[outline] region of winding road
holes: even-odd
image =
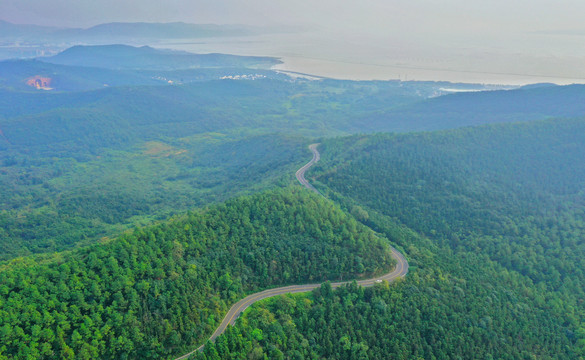
[[[304,176],[306,171],[314,164],[320,160],[320,154],[317,149],[318,143],[309,145],[309,148],[313,154],[313,158],[306,164],[298,170],[295,175],[298,181],[304,186],[308,189],[320,194],[320,192],[315,188],[306,180]]]
[[[243,311],[254,303],[260,300],[275,296],[293,293],[308,292],[322,285],[318,284],[293,285],[265,290],[248,296],[233,305],[228,312],[219,326],[208,340],[213,341],[224,332],[228,325],[233,325],[239,316]],[[357,284],[364,287],[369,287],[381,282],[386,281],[391,282],[399,278],[403,278],[408,273],[408,262],[402,254],[392,247],[390,247],[392,256],[397,262],[396,268],[391,272],[375,278],[357,281]],[[320,194],[304,177],[306,171],[321,158],[317,148],[318,144],[311,144],[309,147],[313,154],[312,160],[298,170],[295,175],[299,182],[308,189]],[[197,351],[202,350],[204,345],[203,345],[189,353],[175,359],[176,360],[183,360],[187,358]],[[348,281],[331,283],[332,288],[336,288],[352,282]]]

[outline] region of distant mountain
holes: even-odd
[[[268,68],[281,62],[277,58],[228,55],[220,54],[196,54],[175,51],[155,49],[147,46],[139,47],[124,45],[101,45],[99,46],[74,46],[53,57],[39,59],[45,62],[73,66],[84,66],[115,69],[149,69],[168,70],[198,68],[239,67]]]
[[[560,86],[543,84],[539,86],[529,86],[513,90],[458,93],[430,99],[401,107],[385,112],[363,118],[355,124],[364,131],[427,131],[485,124],[534,120],[556,117],[578,117],[585,116],[585,85],[576,85]]]
[[[524,90],[531,89],[533,89],[545,87],[552,87],[557,86],[556,84],[552,83],[534,83],[536,84],[531,84],[525,85],[521,87],[520,88]]]
[[[0,20],[0,39],[12,38],[17,39],[28,38],[32,38],[45,37],[53,33],[60,31],[61,29],[54,27],[49,27],[33,25],[23,24],[14,24],[6,21]]]
[[[112,23],[101,24],[87,29],[79,30],[75,30],[77,36],[84,37],[102,37],[117,38],[126,37],[138,39],[183,39],[205,37],[230,36],[239,36],[256,34],[264,31],[260,28],[240,25],[191,24],[182,22],[166,23],[130,23],[116,22]]]
[[[84,41],[101,43],[105,41],[110,43],[112,39],[122,42],[127,41],[185,39],[208,37],[235,36],[244,36],[269,32],[273,32],[273,29],[242,25],[191,24],[182,22],[166,23],[125,23],[121,22],[101,24],[86,29],[49,27],[24,24],[14,24],[0,19],[0,39],[7,39],[33,41],[43,40],[64,41]],[[288,27],[285,31],[292,31]]]

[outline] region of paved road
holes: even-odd
[[[298,170],[295,175],[298,181],[304,186],[308,189],[320,194],[318,190],[311,185],[304,177],[306,171],[315,163],[320,160],[320,155],[317,149],[318,143],[316,144],[311,144],[309,147],[313,154],[313,157],[310,162],[309,162]]]
[[[320,282],[319,284],[294,285],[283,287],[275,288],[252,294],[241,300],[231,307],[227,314],[219,326],[208,340],[213,341],[224,332],[228,325],[233,325],[241,313],[252,304],[260,300],[275,296],[292,293],[308,292],[321,286]],[[396,268],[391,272],[376,278],[357,281],[357,284],[364,287],[370,287],[377,283],[384,281],[391,282],[406,275],[408,271],[408,263],[404,256],[395,249],[391,247],[392,256],[397,262]],[[300,183],[312,191],[319,193],[313,186],[308,183],[304,176],[305,172],[315,163],[320,159],[320,155],[317,149],[318,144],[312,144],[309,147],[313,154],[312,160],[297,171],[296,176]],[[195,352],[202,349],[205,345],[202,345],[195,350],[174,360],[181,360],[186,359]],[[343,282],[336,282],[331,284],[332,288],[336,288],[351,282],[350,280]]]

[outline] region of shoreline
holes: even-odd
[[[375,64],[338,60],[333,61],[326,59],[301,56],[282,56],[277,58],[283,62],[270,68],[275,71],[300,75],[298,76],[320,79],[328,79],[358,81],[425,81],[508,86],[521,86],[542,83],[553,83],[557,85],[585,84],[585,78],[577,78],[532,74],[513,73],[467,70],[445,69],[422,66],[413,66],[406,64]]]

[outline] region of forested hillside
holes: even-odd
[[[529,121],[540,120],[555,117],[578,117],[585,116],[585,86],[580,84],[565,86],[528,86],[508,91],[490,91],[458,93],[431,99],[414,104],[410,104],[360,119],[363,130],[374,131],[399,132],[440,130],[466,126],[474,126],[485,124],[521,121]]]
[[[585,165],[582,158],[585,153],[585,119],[571,120],[555,120],[525,124],[462,129],[441,133],[426,133],[406,135],[381,135],[362,139],[358,136],[324,144],[323,148],[328,160],[340,156],[350,160],[342,163],[331,162],[332,168],[327,169],[324,160],[318,179],[340,193],[350,195],[361,203],[394,217],[407,226],[456,250],[485,252],[502,265],[529,277],[536,282],[545,282],[556,288],[567,284],[566,280],[582,277],[581,255],[585,245],[581,240],[585,207]]]
[[[160,65],[161,69],[133,69],[105,68],[97,66],[90,67],[86,62],[85,66],[77,65],[64,65],[34,60],[8,60],[0,62],[0,88],[28,92],[38,91],[59,92],[72,92],[98,90],[111,87],[156,85],[160,86],[171,85],[179,85],[187,83],[214,80],[231,77],[258,78],[275,78],[287,81],[288,76],[273,71],[262,69],[250,69],[243,66],[239,67],[200,67],[181,69],[166,69]],[[27,81],[38,76],[50,79],[50,89],[38,90]]]
[[[368,225],[386,236],[405,250],[411,267],[408,277],[396,286],[361,289],[353,287],[332,292],[325,287],[307,297],[281,298],[259,304],[233,329],[199,355],[200,359],[243,358],[262,358],[264,353],[270,358],[367,359],[402,359],[406,358],[443,359],[582,359],[585,355],[584,303],[585,299],[585,202],[583,190],[585,186],[585,119],[576,119],[478,127],[441,132],[394,135],[384,134],[326,140],[320,145],[321,161],[306,175],[319,190],[338,202]]]
[[[167,222],[166,218],[233,197],[290,184],[295,170],[307,160],[308,137],[345,135],[360,131],[456,128],[464,125],[582,115],[583,86],[526,88],[515,91],[440,96],[440,83],[392,82],[310,81],[279,76],[249,80],[204,80],[183,85],[135,86],[144,79],[152,79],[152,73],[134,71],[119,79],[126,85],[89,91],[57,92],[18,91],[5,85],[0,92],[0,269],[0,353],[7,358],[171,358],[204,341],[229,305],[249,292],[276,285],[371,274],[392,266],[383,243],[329,202],[298,190],[275,191],[231,201]],[[328,290],[327,286],[311,295],[261,304],[199,357],[274,358],[384,358],[389,352],[399,358],[503,358],[579,359],[585,351],[584,234],[585,121],[577,119],[488,126],[430,133],[359,135],[321,141],[322,159],[307,177],[328,197],[406,252],[412,268],[404,283],[389,288]],[[83,72],[78,69],[67,74],[73,84]],[[190,69],[165,72],[195,77]],[[146,228],[116,236],[138,225]],[[87,70],[90,78],[100,74]]]
[[[396,29],[411,21],[388,21],[388,14],[371,6],[359,6],[351,21],[326,20],[328,29],[299,23],[301,18],[321,12],[340,17],[325,6],[313,6],[310,10],[275,4],[178,8],[168,2],[92,12],[86,3],[28,14],[24,5],[11,4],[2,16],[13,22],[40,21],[47,24],[91,23],[108,14],[119,20],[148,18],[162,21],[189,16],[189,11],[202,19],[242,20],[259,26],[178,23],[103,23],[86,29],[14,24],[0,19],[0,360],[585,360],[585,75],[579,75],[579,55],[574,51],[577,32],[538,28],[512,19],[481,19],[485,12],[466,6],[484,40],[465,46],[475,36],[472,25],[459,32],[443,11],[398,6],[396,14],[407,20],[410,11],[437,33],[424,35],[425,41],[411,41],[392,30],[391,38],[371,33],[360,21],[381,16],[376,26]],[[551,82],[523,85],[452,83],[447,81],[402,81],[402,79],[494,79],[518,84],[543,78]],[[296,13],[289,26],[262,27],[262,17],[270,13],[272,21]],[[398,78],[398,80],[356,81],[327,78],[326,73],[355,78]],[[444,40],[439,48],[425,49],[430,35]],[[212,51],[231,49],[235,54],[257,53],[283,57],[220,54]],[[489,29],[507,34],[507,45]]]
[[[367,112],[379,107],[386,107],[420,98],[417,92],[432,91],[431,84],[400,87],[397,82],[360,84],[351,82],[329,81],[318,82],[265,80],[209,81],[182,86],[122,87],[94,91],[63,93],[40,93],[0,90],[0,260],[33,253],[56,251],[93,242],[104,236],[112,236],[135,224],[145,224],[202,205],[224,200],[232,196],[272,186],[282,178],[291,179],[295,169],[307,158],[306,141],[301,135],[333,133],[353,114]],[[336,103],[323,109],[322,104],[329,101]],[[345,110],[349,113],[342,117],[336,116]]]
[[[302,189],[296,188],[274,191],[235,199],[158,225],[129,232],[110,242],[67,253],[17,259],[0,268],[0,359],[161,359],[185,352],[204,340],[215,328],[230,305],[247,293],[279,284],[302,283],[369,275],[389,270],[393,264],[387,245],[371,231],[348,216],[332,203]]]
[[[555,323],[566,328],[561,334],[574,345],[573,351],[583,351],[585,333],[581,325],[585,316],[582,304],[585,299],[585,244],[582,239],[585,232],[585,198],[585,164],[582,157],[585,152],[585,119],[575,119],[461,129],[440,133],[428,133],[401,135],[379,135],[366,138],[357,136],[323,143],[324,160],[317,171],[317,178],[333,190],[428,237],[441,248],[449,249],[459,256],[482,256],[521,280],[521,286],[513,285],[508,289],[531,308],[546,310]],[[518,291],[523,286],[533,287],[528,291]]]
[[[437,85],[412,83],[403,86],[397,82],[373,82],[366,84],[330,80],[322,81],[291,81],[282,79],[232,80],[227,79],[192,83],[179,86],[133,86],[108,88],[91,91],[66,93],[52,92],[37,93],[3,90],[0,100],[0,112],[4,117],[0,123],[3,136],[13,147],[43,147],[45,151],[63,147],[67,150],[83,150],[89,148],[113,146],[118,147],[163,136],[182,137],[213,131],[225,132],[234,130],[250,132],[291,132],[314,136],[351,131],[357,128],[351,123],[355,117],[362,117],[375,111],[419,100],[433,93]]]
[[[305,156],[304,139],[273,135],[253,136],[237,140],[221,134],[208,134],[204,136],[178,140],[152,141],[124,151],[103,150],[93,156],[81,153],[45,158],[17,154],[6,158],[0,172],[0,260],[42,252],[60,251],[79,244],[86,245],[106,236],[115,236],[127,228],[165,219],[174,214],[182,213],[195,207],[225,200],[236,195],[261,190],[274,185],[294,172],[297,161]]]
[[[387,128],[388,124],[399,124],[402,118],[386,119],[382,115],[391,109],[405,111],[416,118],[422,109],[447,108],[450,121],[443,121],[444,112],[425,111],[424,124],[457,127],[472,119],[476,123],[494,120],[505,121],[519,118],[525,120],[535,115],[531,104],[541,103],[537,118],[558,114],[576,114],[582,111],[582,87],[546,87],[488,93],[450,95],[418,102],[437,93],[441,83],[396,82],[309,81],[273,79],[204,81],[178,86],[129,86],[77,92],[37,93],[0,89],[0,221],[4,235],[0,245],[0,260],[31,253],[59,250],[114,234],[131,225],[164,218],[174,213],[259,188],[283,174],[290,176],[303,159],[303,137],[327,136]],[[459,107],[460,101],[485,104],[474,113],[471,107]],[[363,127],[362,120],[373,116],[383,120]],[[80,67],[69,73],[63,66],[60,70],[71,76],[81,76]],[[554,107],[545,105],[547,96],[559,100]],[[421,122],[407,124],[402,130],[417,129]],[[504,111],[494,110],[495,103],[506,103]],[[95,69],[86,68],[89,77],[96,75]]]

